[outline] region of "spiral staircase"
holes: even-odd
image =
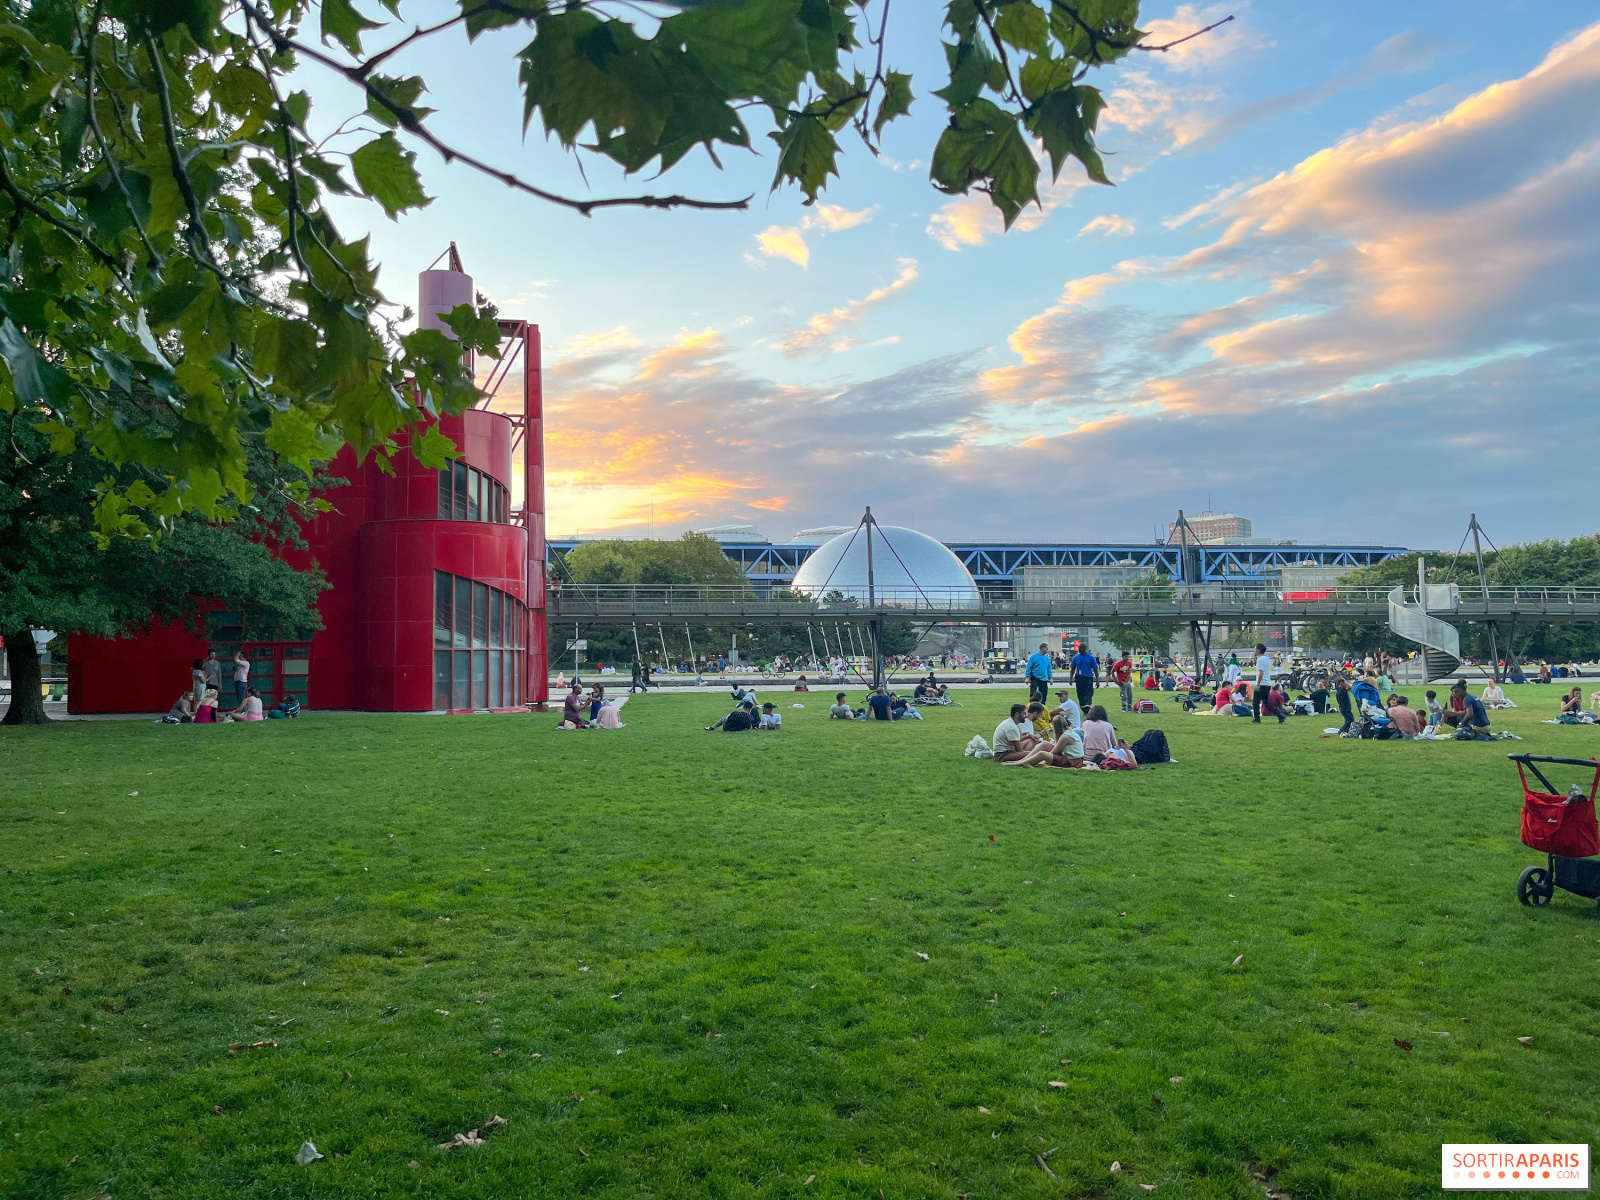
[[[1425,683],[1454,674],[1461,661],[1458,629],[1448,623],[1430,615],[1420,605],[1406,601],[1406,588],[1397,585],[1388,595],[1390,629],[1401,637],[1419,644],[1423,648],[1420,655],[1424,678],[1418,682]]]

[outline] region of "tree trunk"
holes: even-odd
[[[0,725],[35,725],[51,723],[45,712],[41,692],[41,665],[37,648],[30,630],[25,628],[17,631],[7,631],[4,635],[6,652],[10,667],[11,700],[5,716],[0,719]]]

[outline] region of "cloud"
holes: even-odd
[[[1193,144],[1198,148],[1217,144],[1251,126],[1290,111],[1308,111],[1340,92],[1363,85],[1389,74],[1421,71],[1429,67],[1446,46],[1415,31],[1404,31],[1387,39],[1374,48],[1360,68],[1319,84],[1264,98],[1237,108],[1217,118]]]
[[[1561,44],[1529,75],[1493,85],[1429,121],[1364,129],[1228,200],[1213,199],[1226,228],[1213,242],[1169,263],[1124,262],[1115,270],[1070,281],[1057,304],[1020,325],[1009,342],[1021,364],[987,371],[984,382],[1000,403],[1062,404],[1129,414],[1259,412],[1272,405],[1300,405],[1356,387],[1459,371],[1471,363],[1545,347],[1595,346],[1596,280],[1600,275],[1600,171],[1600,24]],[[1136,382],[1084,354],[1083,332],[1091,311],[1134,275],[1153,275],[1173,283],[1208,282],[1238,288],[1238,298],[1201,311],[1151,321],[1139,350],[1124,355],[1144,372]]]
[[[1135,223],[1132,219],[1113,214],[1103,214],[1096,217],[1082,227],[1077,236],[1085,236],[1090,234],[1099,233],[1109,236],[1130,236],[1136,231]]]
[[[870,221],[877,211],[876,206],[864,210],[852,211],[842,206],[823,204],[806,214],[797,224],[790,226],[773,225],[756,235],[758,251],[765,257],[787,259],[804,268],[809,264],[810,248],[804,236],[809,230],[825,234],[847,230]]]
[[[1069,516],[1044,536],[1097,542],[1145,536],[1174,510],[1241,491],[1240,462],[1309,460],[1338,471],[1338,493],[1381,502],[1329,504],[1326,488],[1284,486],[1255,517],[1264,535],[1453,547],[1470,504],[1499,540],[1574,535],[1594,526],[1589,507],[1552,502],[1551,454],[1570,464],[1579,490],[1600,447],[1593,406],[1600,296],[1600,24],[1561,43],[1533,72],[1481,90],[1440,115],[1399,125],[1382,120],[1187,218],[1218,220],[1206,244],[1176,259],[1133,258],[1066,282],[1055,302],[1017,326],[1000,357],[977,345],[873,379],[804,387],[740,366],[745,351],[713,330],[687,331],[661,344],[626,346],[624,337],[574,343],[579,365],[609,354],[604,370],[554,363],[546,386],[551,530],[641,528],[651,503],[660,525],[759,520],[768,534],[839,520],[870,502],[879,517],[945,537],[1013,537],[1017,479],[1047,479],[1052,510]],[[807,322],[818,350],[848,339],[901,280]],[[1400,448],[1425,470],[1400,470],[1376,448]]]
[[[839,329],[855,327],[869,310],[908,288],[918,278],[917,261],[903,257],[899,262],[900,272],[890,284],[875,289],[862,299],[849,301],[828,311],[813,314],[803,327],[792,332],[778,344],[786,357],[793,359],[812,352],[840,351],[851,348],[857,343],[853,338],[829,346],[829,340]]]

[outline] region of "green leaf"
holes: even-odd
[[[11,375],[12,387],[18,400],[26,404],[47,402],[59,408],[69,404],[76,394],[70,375],[41,357],[10,318],[0,319],[0,358],[4,359]]]
[[[450,438],[439,431],[437,426],[429,426],[420,437],[414,438],[412,446],[414,455],[422,466],[435,469],[444,467],[450,459],[458,455],[458,448]]]
[[[481,313],[470,304],[460,304],[444,315],[444,319],[461,344],[478,351],[497,358],[500,335],[496,309],[491,305],[485,305]]]
[[[783,129],[768,134],[778,145],[781,153],[772,186],[775,191],[787,179],[798,183],[808,203],[813,202],[825,185],[828,176],[837,175],[836,158],[839,146],[834,135],[821,120],[807,116],[793,118]]]
[[[75,92],[69,94],[65,99],[58,129],[58,145],[62,170],[70,172],[75,169],[82,147],[83,140],[88,126],[88,106],[85,97]]]
[[[381,27],[382,23],[369,20],[354,8],[350,0],[321,0],[321,35],[324,40],[331,37],[340,43],[353,55],[359,56],[361,52],[361,34],[366,31]]]
[[[527,20],[531,20],[548,13],[548,4],[543,0],[461,0],[461,10],[464,15],[469,40],[474,40],[484,31],[506,27]]]
[[[1017,118],[987,100],[977,100],[965,110],[958,111],[936,145],[929,176],[937,187],[949,193],[964,193],[975,184],[983,185],[1002,214],[1008,229],[1026,203],[1037,202],[1038,165],[1020,131]]]
[[[1001,39],[1020,50],[1040,54],[1048,52],[1049,24],[1048,16],[1030,0],[1018,0],[1001,7],[995,22],[995,32]]]
[[[1053,180],[1057,178],[1069,156],[1082,162],[1089,177],[1099,183],[1110,184],[1101,158],[1092,141],[1093,128],[1104,102],[1097,90],[1089,87],[1066,87],[1046,94],[1036,104],[1028,127],[1042,142],[1051,159]]]
[[[423,207],[432,202],[424,192],[414,164],[416,155],[402,147],[393,133],[386,133],[357,149],[352,155],[352,167],[358,183],[366,194],[379,202],[391,218],[408,209]]]
[[[159,36],[180,25],[184,25],[199,46],[209,48],[213,43],[213,34],[220,24],[221,0],[115,0],[108,6],[111,13],[140,33]]]
[[[266,444],[285,461],[309,473],[316,455],[322,444],[321,434],[316,418],[304,408],[292,407],[273,412],[271,423],[264,437]]]
[[[259,371],[280,387],[299,394],[309,392],[313,386],[318,356],[316,329],[307,322],[270,315],[259,317],[255,350],[255,363]]]
[[[407,112],[413,124],[418,124],[436,110],[416,105],[416,101],[427,90],[422,77],[390,77],[374,74],[369,81],[371,85]],[[385,126],[392,129],[402,124],[393,111],[378,100],[369,91],[367,101],[367,113]]]
[[[873,132],[875,136],[879,135],[886,124],[900,116],[908,114],[914,98],[911,86],[912,79],[910,75],[890,70],[886,73],[882,99],[873,123]]]
[[[231,63],[221,69],[210,91],[222,111],[234,116],[244,116],[260,109],[271,109],[274,103],[269,84],[265,76],[253,68]]]

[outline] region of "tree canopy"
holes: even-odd
[[[224,520],[253,501],[247,446],[259,443],[303,475],[344,444],[385,457],[402,427],[435,413],[457,411],[479,398],[460,346],[492,354],[498,339],[492,307],[463,305],[448,316],[459,344],[440,331],[404,328],[409,315],[379,294],[365,239],[340,232],[327,210],[329,196],[364,196],[389,216],[428,204],[416,149],[464,163],[541,200],[591,214],[614,206],[744,208],[749,199],[696,199],[676,194],[568,197],[448,145],[435,131],[424,78],[384,73],[395,52],[422,39],[522,26],[530,38],[514,59],[525,115],[568,150],[604,155],[630,173],[667,171],[692,151],[772,144],[775,186],[796,185],[809,204],[838,172],[842,137],[851,133],[875,153],[885,126],[911,109],[913,80],[884,61],[890,0],[691,0],[636,4],[607,0],[462,0],[435,26],[407,28],[397,0],[239,0],[6,0],[0,16],[0,159],[0,410],[47,434],[55,456],[87,450],[108,468],[95,480],[95,518],[100,537],[159,535],[186,511]],[[987,192],[1008,225],[1037,197],[1043,158],[1054,178],[1074,159],[1092,179],[1108,182],[1093,134],[1104,101],[1088,76],[1142,46],[1136,0],[950,0],[943,11],[948,81],[933,93],[949,116],[929,156],[932,185],[946,193]],[[315,140],[301,71],[330,71],[351,89],[340,137]],[[415,443],[425,463],[449,453],[448,439],[433,433]]]

